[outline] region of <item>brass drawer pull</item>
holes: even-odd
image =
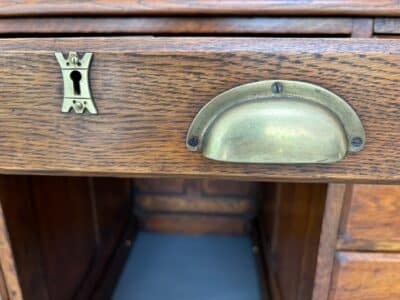
[[[348,152],[359,152],[365,144],[365,132],[359,117],[349,104],[340,97],[321,87],[313,84],[298,81],[278,80],[267,80],[238,86],[219,95],[206,104],[198,113],[194,119],[189,129],[186,141],[187,148],[192,151],[201,151],[205,157],[219,161],[253,163],[330,163],[342,160]]]

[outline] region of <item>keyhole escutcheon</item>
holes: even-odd
[[[71,72],[70,77],[73,83],[73,88],[75,96],[76,95],[81,95],[81,91],[80,82],[82,78],[80,71],[75,70]]]

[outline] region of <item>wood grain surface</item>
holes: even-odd
[[[161,178],[153,179],[134,179],[134,190],[135,214],[145,230],[166,232],[171,231],[195,234],[206,233],[231,233],[242,234],[251,228],[251,221],[255,215],[256,205],[256,197],[259,190],[259,184],[250,182],[227,181],[223,180],[188,179]]]
[[[0,172],[7,173],[137,176],[212,176],[258,180],[367,181],[392,182],[400,180],[400,107],[398,78],[400,74],[400,40],[344,39],[195,38],[142,38],[3,39],[0,43],[0,142]],[[359,115],[366,130],[366,145],[363,151],[350,155],[340,163],[309,165],[278,165],[222,163],[203,158],[201,154],[188,151],[185,145],[186,132],[194,116],[205,103],[227,89],[246,83],[273,78],[301,80],[321,85],[346,99]],[[90,78],[92,90],[100,115],[64,114],[60,112],[63,95],[61,73],[53,51],[73,51],[94,52]]]
[[[351,188],[351,197],[343,210],[342,221],[339,237],[338,248],[342,250],[387,251],[400,251],[400,221],[399,217],[400,209],[400,185],[353,185]]]
[[[235,35],[278,34],[315,35],[319,34],[330,35],[350,35],[353,31],[353,20],[349,18],[311,17],[304,18],[294,17],[173,17],[77,17],[18,17],[16,18],[0,18],[0,33],[9,35],[16,34],[110,34],[178,34],[197,35],[202,34]]]
[[[400,298],[400,254],[365,253],[349,252],[337,252],[329,300],[395,300]]]
[[[179,215],[157,214],[153,214],[140,219],[140,226],[146,230],[168,233],[179,233],[195,235],[206,234],[242,235],[248,233],[249,229],[247,220],[240,218],[235,218],[223,216],[189,215]]]
[[[322,220],[325,203],[327,185],[321,184],[277,183],[275,187],[266,184],[265,195],[261,202],[260,221],[262,225],[262,232],[261,237],[268,240],[265,255],[268,261],[272,286],[273,299],[291,300],[304,299],[311,299],[315,275]]]
[[[374,33],[377,34],[400,34],[400,19],[398,18],[376,18],[374,22]]]
[[[131,213],[129,179],[103,178],[94,179],[73,177],[15,176],[0,176],[0,200],[8,230],[9,240],[13,253],[2,252],[0,261],[11,299],[40,300],[82,300],[91,299],[90,296],[97,287],[103,276],[110,259],[120,244],[122,234],[126,231],[128,222],[133,218]],[[2,242],[2,246],[6,249],[7,244]]]
[[[337,235],[339,227],[342,207],[347,198],[346,184],[329,184],[328,186],[323,218],[319,243],[316,271],[315,270],[314,287],[312,293],[312,300],[327,300],[331,283],[332,272],[335,259],[335,247],[337,240]]]
[[[146,213],[158,212],[192,214],[212,214],[238,216],[248,217],[254,214],[256,206],[256,199],[257,184],[249,182],[225,181],[197,179],[176,179],[166,178],[164,179],[143,179],[135,180],[135,202],[136,210]],[[164,185],[171,186],[171,181],[173,186],[178,187],[178,189],[172,190]],[[173,182],[178,180],[178,184]],[[178,185],[182,182],[182,187]],[[145,185],[145,189],[140,188]]]
[[[20,282],[18,277],[16,265],[11,245],[9,232],[6,223],[4,212],[0,205],[0,265],[2,276],[1,280],[5,280],[1,284],[2,289],[1,296],[5,300],[23,300],[23,297]]]
[[[167,1],[163,0],[119,0],[118,2],[111,0],[89,0],[79,1],[61,0],[57,1],[51,0],[25,0],[21,1],[7,0],[2,0],[0,6],[0,15],[6,16],[27,15],[80,15],[84,14],[101,15],[105,15],[160,14],[238,14],[242,15],[247,14],[289,14],[318,15],[324,14],[359,15],[388,15],[395,16],[400,15],[400,4],[395,0],[286,0],[251,0],[247,1],[237,0],[224,1],[214,0],[190,0],[188,1],[176,0]]]

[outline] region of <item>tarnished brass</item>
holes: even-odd
[[[192,151],[201,151],[205,157],[220,161],[250,163],[330,163],[342,160],[347,153],[360,151],[365,143],[365,132],[359,117],[346,101],[329,91],[319,86],[305,82],[282,80],[268,80],[242,85],[222,93],[210,101],[198,112],[189,129],[186,141],[187,148]]]
[[[93,53],[85,53],[80,58],[76,52],[69,52],[67,59],[61,52],[56,52],[55,55],[62,71],[64,86],[64,97],[61,111],[66,113],[73,109],[77,113],[82,114],[86,110],[92,114],[98,114],[97,110],[91,95],[89,83],[89,69]]]

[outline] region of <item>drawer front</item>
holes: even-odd
[[[398,79],[400,74],[400,41],[386,40],[382,41],[368,40],[323,39],[161,38],[136,38],[28,39],[7,39],[0,42],[0,172],[63,174],[168,175],[235,177],[256,179],[347,180],[370,180],[393,181],[400,180],[400,108]],[[367,142],[363,151],[348,156],[341,162],[330,164],[289,165],[225,163],[209,160],[196,153],[188,151],[185,144],[186,133],[194,117],[201,107],[217,95],[238,85],[267,79],[300,80],[320,85],[345,99],[357,112],[365,128]],[[60,68],[54,55],[55,51],[93,52],[93,58],[90,70],[91,91],[99,111],[98,115],[62,113],[63,83]]]
[[[349,252],[339,252],[336,256],[336,260],[331,285],[330,295],[329,300],[391,300],[400,299],[400,254],[363,253]]]
[[[350,248],[364,250],[400,250],[400,185],[353,185],[350,190],[348,202],[343,212],[343,221],[339,236],[339,247],[344,248]]]

